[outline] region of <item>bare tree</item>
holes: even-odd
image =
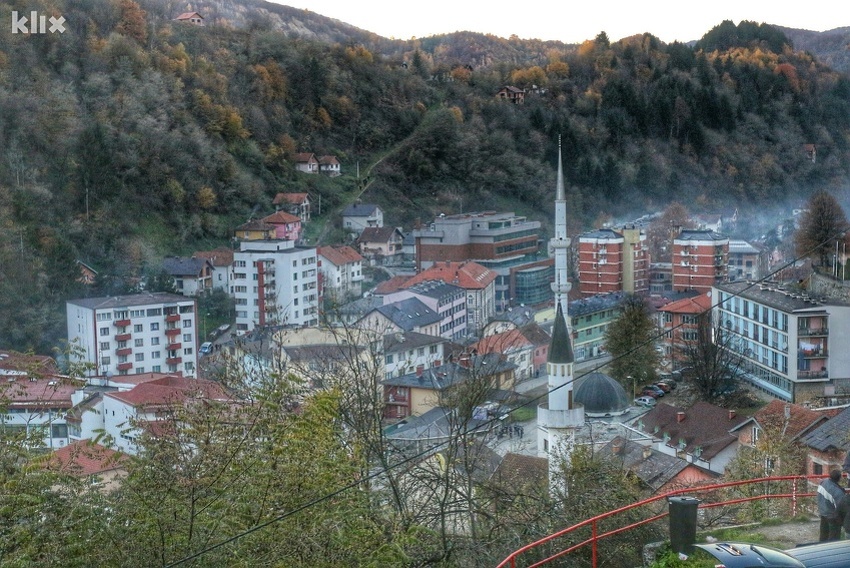
[[[738,377],[742,363],[738,339],[730,329],[718,322],[712,323],[711,312],[707,311],[697,316],[694,327],[681,331],[682,347],[687,367],[691,366],[694,379],[694,384],[703,399],[713,399],[727,386],[731,385]]]

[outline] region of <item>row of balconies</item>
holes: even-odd
[[[807,337],[816,336],[829,336],[829,329],[825,327],[820,328],[798,328],[798,336],[809,336]]]

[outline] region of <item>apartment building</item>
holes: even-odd
[[[840,338],[850,337],[850,305],[831,300],[816,298],[803,292],[766,284],[752,285],[745,282],[717,284],[712,290],[712,298],[715,302],[713,316],[732,337],[728,345],[742,357],[743,377],[754,386],[778,398],[791,402],[798,403],[823,397],[830,398],[850,387],[850,350],[841,348]]]
[[[727,279],[729,258],[729,241],[728,237],[710,230],[693,230],[685,229],[680,232],[673,242],[672,261],[672,269],[673,291],[680,291],[694,290],[700,292],[708,292],[712,286]]]
[[[501,213],[486,211],[438,217],[426,227],[413,231],[417,271],[421,271],[439,262],[450,261],[454,262],[473,261],[496,273],[496,309],[504,312],[509,306],[523,304],[532,305],[541,303],[551,299],[550,284],[554,277],[554,261],[540,250],[540,222],[532,221],[511,212]]]
[[[688,346],[697,340],[700,321],[700,317],[711,309],[711,297],[707,294],[701,294],[697,296],[678,299],[658,308],[657,313],[659,329],[665,332],[660,345],[663,351],[663,362],[669,370],[678,370],[688,365]]]
[[[181,373],[187,377],[195,377],[197,368],[198,328],[196,303],[194,299],[167,293],[145,293],[132,295],[71,300],[66,303],[68,341],[82,350],[73,356],[80,362],[91,363],[88,376],[154,372]]]
[[[236,301],[236,333],[244,333],[259,328],[284,325],[291,326],[318,325],[319,298],[317,250],[313,248],[297,246],[290,240],[265,240],[261,241],[241,241],[239,250],[234,252],[230,294]]]
[[[630,227],[616,231],[612,229],[600,229],[583,234],[578,239],[578,261],[580,293],[585,297],[600,294],[619,292],[646,294],[649,289],[648,271],[649,267],[649,255],[646,243],[646,235],[638,228]]]
[[[467,334],[467,303],[465,291],[460,287],[436,280],[430,280],[417,283],[413,285],[386,296],[384,302],[388,304],[412,298],[418,299],[426,306],[438,314],[440,319],[438,336],[456,341],[464,338]]]

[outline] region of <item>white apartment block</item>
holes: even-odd
[[[812,297],[803,291],[786,289],[770,284],[751,285],[745,282],[717,284],[712,290],[712,299],[715,303],[713,317],[732,337],[730,348],[742,357],[742,377],[756,387],[780,399],[796,403],[824,397],[829,398],[850,386],[850,351],[842,345],[850,333],[850,305],[839,302]]]
[[[318,307],[319,299],[317,263],[317,252],[315,248],[295,246],[294,241],[283,240],[241,241],[239,252],[235,251],[231,280],[230,294],[235,300],[237,334],[269,326],[313,326],[318,324]]]
[[[145,293],[125,296],[80,299],[68,301],[66,305],[68,340],[82,349],[77,360],[92,363],[92,369],[87,372],[88,376],[156,372],[179,373],[187,377],[195,377],[197,367],[197,312],[195,299],[167,293]]]

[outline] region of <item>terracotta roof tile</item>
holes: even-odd
[[[407,288],[423,281],[430,280],[438,280],[456,285],[467,290],[474,289],[484,289],[498,277],[495,272],[477,263],[471,261],[459,262],[436,262],[432,267],[422,271],[411,278],[404,287]]]
[[[261,221],[267,223],[276,225],[279,224],[283,224],[300,223],[301,219],[294,215],[288,213],[284,211],[278,211],[270,215],[261,219]]]
[[[318,247],[318,254],[320,255],[336,266],[340,266],[346,264],[358,262],[362,262],[364,259],[356,250],[349,246],[340,246],[336,247],[330,246]]]
[[[89,440],[78,440],[52,453],[47,459],[44,468],[82,477],[98,474],[123,468],[125,460],[119,452],[100,445]]]
[[[277,193],[273,201],[273,205],[278,205],[284,203],[301,204],[308,200],[309,198],[307,193]]]

